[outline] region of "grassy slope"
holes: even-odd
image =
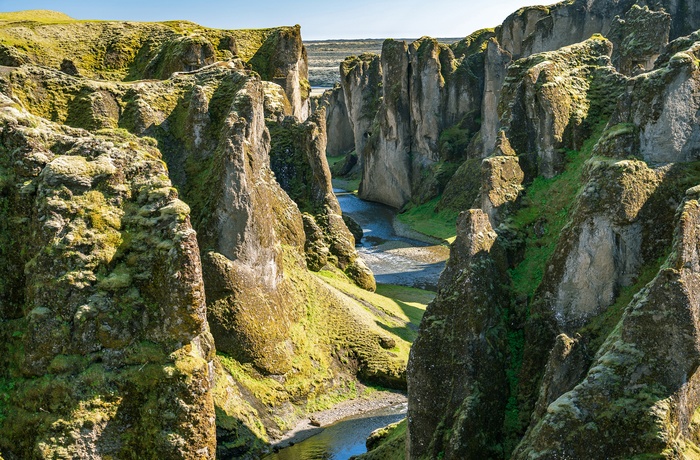
[[[435,296],[432,292],[399,286],[380,285],[376,294],[359,288],[338,272],[323,271],[310,278],[295,275],[295,283],[307,298],[305,318],[292,329],[291,340],[299,358],[293,364],[294,371],[282,377],[260,375],[251,365],[240,363],[220,353],[217,365],[228,372],[219,372],[216,390],[217,425],[239,432],[238,438],[228,442],[228,448],[235,448],[236,444],[263,447],[273,432],[292,428],[298,419],[310,413],[329,408],[344,400],[365,396],[367,392],[358,391],[356,376],[348,371],[358,364],[370,370],[395,368],[399,372],[405,367],[411,343],[415,338],[420,321],[427,304]],[[377,349],[375,339],[380,336],[391,337],[396,345],[388,350]],[[230,375],[236,383],[232,392]]]
[[[456,219],[459,213],[455,211],[447,209],[435,212],[436,207],[440,201],[440,196],[421,205],[410,207],[404,212],[398,215],[399,221],[407,225],[412,229],[420,233],[452,243],[456,236]]]
[[[417,330],[427,305],[435,296],[434,292],[404,286],[379,284],[375,293],[363,290],[339,275],[326,271],[321,271],[319,275],[326,283],[339,290],[354,300],[376,318],[377,325],[383,329],[396,335],[405,341],[409,346],[401,349],[401,356],[407,359],[410,346],[417,334]]]
[[[591,152],[601,135],[606,123],[601,122],[595,128],[593,133],[583,145],[580,151],[568,151],[567,156],[567,166],[561,174],[549,179],[537,177],[527,189],[523,201],[523,206],[509,221],[510,226],[527,234],[524,260],[518,266],[511,270],[511,276],[516,294],[531,297],[542,279],[546,263],[554,250],[561,231],[569,220],[571,208],[575,202],[575,198],[582,185],[582,172],[585,161],[591,158]],[[536,232],[542,236],[535,237]]]

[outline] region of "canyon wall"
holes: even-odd
[[[500,98],[507,67],[519,59],[583,42],[596,34],[603,34],[612,44],[610,51],[613,66],[625,76],[650,71],[668,41],[690,33],[700,21],[700,11],[690,2],[646,2],[598,0],[594,1],[575,0],[546,7],[525,7],[512,14],[498,27],[475,32],[461,41],[448,46],[426,37],[404,46],[404,65],[398,63],[394,45],[386,50],[370,78],[369,68],[354,67],[354,79],[341,78],[345,99],[363,110],[364,122],[352,124],[355,135],[355,151],[362,168],[362,183],[359,194],[362,198],[387,204],[399,208],[421,204],[442,195],[454,174],[454,181],[462,181],[455,172],[466,160],[483,158],[491,154],[499,129],[505,128],[501,121]],[[341,76],[347,75],[347,64],[358,58],[349,58],[341,67]],[[366,84],[368,79],[376,80],[382,75],[382,86]],[[442,208],[449,207],[455,198],[442,202]],[[535,146],[528,146],[528,153],[534,153]],[[349,120],[353,119],[352,110],[348,110]],[[332,127],[330,137],[336,137]]]
[[[255,458],[310,409],[353,394],[357,380],[404,389],[408,342],[378,325],[377,318],[354,299],[331,286],[312,270],[374,290],[374,276],[359,258],[329,182],[324,117],[316,116],[303,124],[305,57],[298,27],[261,31],[227,31],[239,41],[229,52],[210,60],[188,61],[190,69],[164,63],[159,56],[183,49],[180,27],[194,28],[212,44],[221,32],[190,24],[76,23],[67,20],[56,24],[39,22],[29,28],[43,40],[18,65],[3,67],[0,83],[2,98],[2,255],[0,291],[5,357],[0,368],[3,396],[0,406],[0,451],[6,458],[177,458]],[[96,59],[106,39],[122,44],[134,32],[159,50],[154,57],[139,47],[136,60],[108,73]],[[47,37],[70,37],[76,30],[94,34],[95,48],[89,51],[82,40],[66,40],[74,63],[65,65]],[[20,25],[2,22],[0,40],[9,49],[8,40]],[[128,76],[143,57],[157,73]],[[289,177],[313,184],[309,196],[300,193]],[[289,168],[276,160],[293,151]],[[260,79],[268,71],[281,84]]]
[[[634,5],[630,2],[568,2],[548,7],[525,8],[510,16],[485,45],[486,75],[480,140],[493,139],[466,154],[485,155],[480,172],[470,183],[480,184],[479,195],[459,218],[450,261],[440,280],[437,299],[429,305],[409,360],[408,375],[409,400],[406,458],[601,458],[692,458],[697,449],[698,427],[693,418],[697,408],[697,322],[696,269],[694,265],[698,172],[697,126],[699,65],[697,32],[680,38],[700,26],[692,5]]]

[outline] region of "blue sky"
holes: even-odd
[[[415,38],[425,35],[440,37],[462,37],[478,29],[497,25],[509,14],[522,6],[542,3],[535,0],[406,0],[400,1],[378,0],[346,0],[338,2],[312,0],[302,1],[252,0],[167,1],[135,0],[102,1],[98,0],[0,0],[0,11],[14,11],[26,9],[51,9],[61,11],[77,19],[105,19],[147,21],[158,21],[176,19],[186,19],[206,26],[218,28],[253,28],[301,24],[303,39],[348,38]]]

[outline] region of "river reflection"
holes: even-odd
[[[347,418],[325,428],[322,432],[288,448],[283,449],[278,452],[263,457],[264,460],[347,460],[352,456],[366,452],[365,442],[370,433],[376,429],[398,421],[405,417],[406,409],[406,403],[364,413],[354,417]]]

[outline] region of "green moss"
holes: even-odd
[[[367,453],[357,456],[357,460],[405,460],[406,448],[407,424],[406,419],[401,421],[387,426],[373,432],[368,441],[372,444],[371,449]]]
[[[300,89],[301,99],[304,100],[308,99],[311,93],[311,86],[308,80],[303,78],[300,81]]]
[[[457,58],[468,56],[484,51],[488,40],[493,37],[495,37],[495,28],[484,28],[474,32],[465,38],[451,45],[450,46]]]
[[[172,64],[183,57],[187,47],[198,42],[213,53],[212,60],[230,60],[233,46],[243,61],[250,61],[265,44],[271,36],[288,31],[293,28],[276,28],[252,30],[222,30],[206,28],[187,21],[171,21],[159,23],[138,22],[78,21],[56,12],[34,10],[14,13],[3,13],[0,17],[0,45],[5,45],[8,55],[19,55],[23,60],[58,69],[64,59],[69,59],[75,64],[81,75],[104,80],[137,80],[150,76],[166,79],[173,69]],[[259,59],[252,64],[254,68],[261,63]]]
[[[22,10],[24,11],[8,12],[0,12],[0,21],[31,21],[49,23],[72,22],[76,20],[60,12],[49,10]]]
[[[582,185],[582,175],[584,162],[591,157],[592,150],[602,133],[605,124],[601,121],[595,128],[593,133],[584,143],[580,151],[567,151],[567,166],[562,173],[550,179],[537,177],[526,189],[522,208],[507,221],[507,225],[516,233],[524,235],[525,245],[524,260],[511,270],[510,274],[516,295],[531,298],[542,280],[546,264],[553,252],[561,231],[569,220],[571,208]]]
[[[441,158],[446,159],[453,160],[462,158],[471,139],[473,134],[469,129],[463,128],[461,124],[457,124],[442,131],[440,134],[438,142],[438,148]]]
[[[522,422],[520,410],[520,405],[517,397],[519,381],[519,376],[522,366],[523,361],[524,339],[524,331],[510,329],[507,333],[507,340],[509,361],[506,371],[506,377],[509,391],[509,395],[505,410],[503,433],[503,437],[504,451],[508,453],[512,452],[520,440],[522,433]],[[506,318],[505,324],[513,324]]]
[[[277,180],[281,186],[299,207],[300,211],[314,214],[323,210],[317,209],[320,204],[314,192],[317,188],[309,182],[314,180],[314,174],[305,147],[311,143],[311,136],[308,125],[296,123],[289,123],[285,122],[281,124],[273,123],[268,124],[271,138],[270,157],[270,167],[275,173]]]
[[[443,240],[450,243],[456,238],[456,219],[459,212],[449,209],[444,209],[436,211],[437,206],[440,201],[441,197],[437,197],[421,205],[410,205],[398,215],[399,221],[407,225],[414,230],[425,235]]]

